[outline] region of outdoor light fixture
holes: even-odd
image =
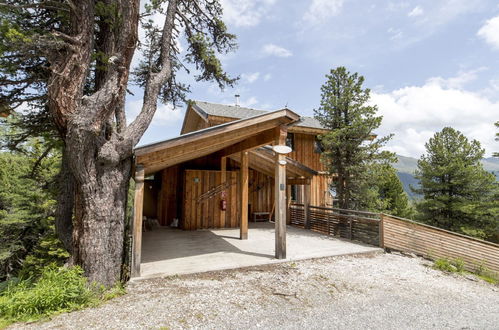
[[[289,146],[283,145],[276,145],[272,147],[273,151],[279,154],[280,154],[284,155],[289,153],[293,151],[292,150]]]

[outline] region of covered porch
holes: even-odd
[[[353,242],[343,239],[325,235],[308,230],[287,226],[287,258],[283,260],[275,259],[275,252],[274,239],[275,233],[274,224],[266,222],[262,223],[249,222],[248,240],[239,240],[239,229],[213,229],[193,231],[184,231],[167,227],[159,227],[144,233],[142,253],[141,278],[160,276],[177,275],[261,265],[270,264],[278,262],[354,254],[376,253],[382,249],[371,246]]]
[[[252,213],[250,196],[255,195],[254,206],[263,204],[275,220],[274,236],[267,239],[268,243],[275,246],[268,258],[287,259],[286,222],[288,206],[286,202],[286,187],[289,182],[306,185],[310,183],[310,178],[313,174],[295,164],[282,153],[267,151],[256,152],[255,150],[267,145],[281,146],[285,144],[288,126],[298,121],[300,117],[289,109],[284,109],[249,118],[215,126],[183,135],[176,138],[141,147],[135,149],[135,187],[132,250],[132,278],[143,275],[141,268],[147,255],[157,255],[181,250],[160,246],[176,241],[160,235],[154,238],[155,233],[143,233],[143,225],[145,193],[149,189],[154,190],[155,183],[161,187],[156,203],[159,207],[157,213],[162,217],[166,214],[163,225],[167,226],[178,218],[181,229],[188,230],[227,228],[238,228],[236,238],[240,240],[248,240],[248,219]],[[165,233],[170,230],[185,237],[195,234],[166,228],[157,228]],[[157,251],[150,254],[143,254],[142,249],[156,240],[150,247]],[[267,176],[262,184],[260,176],[249,173],[254,170]],[[189,242],[191,248],[202,250],[205,246]],[[151,182],[146,179],[155,174],[160,174],[158,180]],[[258,168],[257,163],[266,168]]]

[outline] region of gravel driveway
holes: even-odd
[[[482,281],[473,281],[460,276],[450,275],[429,268],[425,260],[390,254],[383,254],[372,257],[340,257],[311,260],[234,270],[149,280],[129,284],[128,294],[100,307],[61,315],[48,322],[17,326],[17,328],[46,329],[130,329],[134,328],[161,329],[198,328],[223,329],[251,329],[256,328],[303,329],[307,328],[342,329],[499,329],[499,288]]]

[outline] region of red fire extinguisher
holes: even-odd
[[[224,190],[221,195],[220,205],[220,209],[223,211],[225,211],[227,207],[226,197],[226,193]]]

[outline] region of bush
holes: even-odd
[[[436,260],[435,259],[434,266],[432,266],[436,269],[443,270],[441,271],[460,273],[464,272],[465,264],[463,260],[459,258],[458,258],[451,260],[445,258],[441,258]]]
[[[52,265],[47,267],[43,270],[39,279],[35,281],[29,280],[11,281],[4,290],[0,294],[0,317],[5,321],[15,322],[16,321],[32,321],[56,313],[79,309],[92,304],[96,302],[98,298],[96,293],[89,285],[80,267],[74,267],[68,268]]]
[[[457,271],[456,267],[452,265],[448,259],[443,258],[435,260],[433,268],[443,271],[450,272],[455,272]]]

